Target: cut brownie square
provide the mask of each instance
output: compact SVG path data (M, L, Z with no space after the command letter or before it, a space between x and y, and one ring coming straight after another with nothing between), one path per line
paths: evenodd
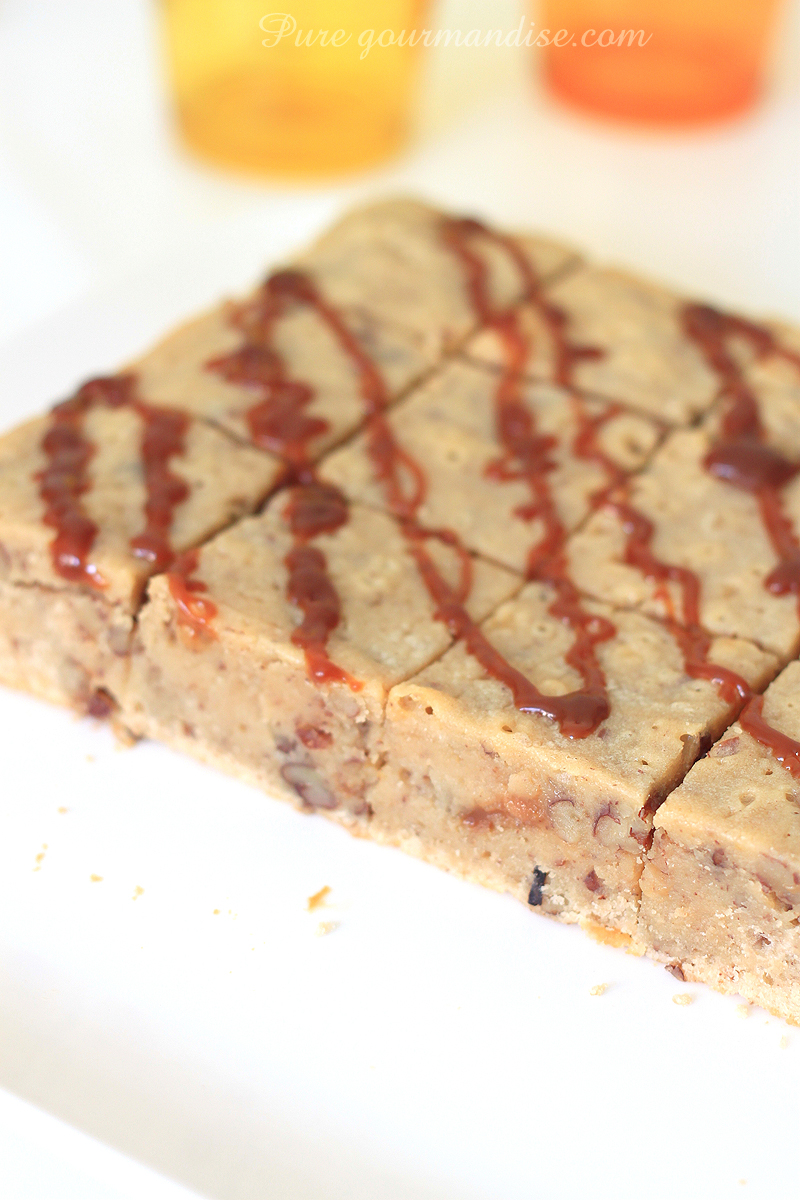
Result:
M581 730L569 729L569 720L589 696L581 670L589 656L575 657L576 637L559 616L556 592L544 585L532 583L485 621L481 632L509 669L486 670L492 660L472 652L469 638L390 693L382 742L386 761L379 784L371 794L371 833L476 881L512 893L543 912L585 925L627 945L636 930L640 874L654 812L666 794L678 783L703 747L713 741L730 721L736 709L711 682L687 677L680 648L664 625L634 613L614 611L598 603L584 606L607 706L603 720ZM756 687L763 686L775 671L775 658L743 640L716 639L714 657Z
M465 279L464 263L448 232L454 228L486 273L492 304L500 310L520 300L527 286L514 253L509 253L509 242L537 278L545 282L580 262L578 252L557 242L523 233L500 232L468 218L458 218L412 199L392 199L352 211L297 260L298 267L314 275L328 300L344 313L366 311L388 325L414 331L433 340L428 361L436 362L461 342L477 321Z
M640 468L661 436L659 426L644 416L594 400L577 401L563 388L544 383L522 385L516 399L515 458L501 440L510 423L504 420L497 375L481 367L455 360L392 409L387 419L394 436L419 469L424 492L416 514L425 527L453 529L468 548L522 573L527 572L532 551L548 537L541 499L531 492L530 475L536 475L539 488L546 490L565 535L580 524L590 511L594 497L609 485L609 472L596 457L580 457L582 431L591 425L601 454L617 475ZM368 432L327 457L320 470L321 478L343 490L350 499L377 507L388 506L384 481L376 477ZM415 481L409 477L405 482L411 490Z
M800 355L784 336L776 343L774 331L700 307L690 310L695 336L719 370L721 398L700 429L673 432L644 471L615 493L570 542L570 566L578 587L612 604L638 607L688 626L700 626L713 633L749 637L776 653L785 662L800 650L798 603L800 586ZM751 363L744 358L747 347L759 351Z
M677 425L685 424L709 409L718 392L718 380L699 347L686 337L683 321L685 302L680 296L654 283L609 268L582 266L542 289L535 301L521 307L521 322L530 344L525 367L529 377L555 380L638 409L662 421ZM496 365L504 363L504 351L495 331L490 330L473 339L467 352L480 361Z
M735 992L795 1023L800 1023L800 664L792 663L742 714L741 718L692 770L655 816L655 838L642 878L642 901L638 939L650 955L669 964L685 978L702 981L723 992Z
M787 661L798 651L800 636L796 596L772 592L764 584L776 564L776 556L763 523L756 495L731 487L703 467L714 441L707 430L681 431L670 436L643 473L632 480L627 498L620 504L609 504L593 515L584 528L574 535L569 547L572 573L579 588L615 605L637 607L652 614L684 621L684 579L693 576L696 582L698 622L713 633L751 637ZM796 481L784 490L784 510L800 522L800 482ZM631 511L647 522L653 532L640 536ZM671 577L661 578L648 559L670 566Z
M140 615L128 684L123 697L124 719L134 733L153 737L309 807L334 811L345 820L368 821L368 800L381 763L377 740L389 688L443 653L453 638L446 624L435 617L435 606L415 560L415 546L388 515L354 505L337 527L299 548L292 535L292 508L303 488L276 495L261 516L242 521L206 545L198 556L195 575L205 584L199 612L172 576L152 580L148 601ZM467 609L478 620L521 586L517 576L491 565L469 559L472 584ZM453 548L433 539L426 543L426 554L453 588L458 589L465 564Z
M464 266L446 240L447 218L439 211L413 200L382 202L349 214L284 270L275 271L260 288L240 303L223 305L180 329L131 367L139 374L143 392L155 403L182 409L214 421L238 436L282 453L263 401L270 399L276 381L294 383L293 404L313 426L306 438L307 457L313 460L357 428L364 420L363 374L357 359L367 360L382 378L387 400L392 400L458 348L477 324L465 280ZM522 298L526 283L501 238L475 224L466 241L485 269L493 302L502 307ZM577 259L573 252L546 240L522 236L513 243L529 268L543 280L570 267Z
M131 376L91 381L49 416L31 421L0 439L0 682L31 691L48 700L101 714L118 688L134 618L147 578L178 553L196 545L244 512L252 511L277 481L282 465L272 456L238 444L217 429L174 412L141 404Z

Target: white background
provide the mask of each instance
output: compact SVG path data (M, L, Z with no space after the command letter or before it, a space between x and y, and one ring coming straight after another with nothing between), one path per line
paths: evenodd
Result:
M596 946L576 931L531 918L521 907L343 834L151 745L119 752L105 733L21 696L0 693L0 813L0 1194L4 1200L115 1200L188 1194L150 1169L218 1199L479 1200L775 1197L799 1194L800 1036L755 1010L742 1020L734 1001L673 980L660 969ZM450 49L428 56L418 140L400 162L345 184L317 189L272 188L213 174L184 157L172 140L160 79L154 5L138 0L4 0L0 5L0 424L6 426L141 348L170 321L249 281L356 197L393 190L416 191L454 207L550 232L719 301L800 319L800 6L792 4L778 42L770 98L746 121L689 135L636 135L562 113L538 94L528 56L512 51ZM451 0L434 20L449 27L516 27L521 10L513 1ZM304 900L326 883L332 907L310 915ZM328 937L315 935L320 919L340 923ZM671 1003L680 990L696 998L687 1009Z

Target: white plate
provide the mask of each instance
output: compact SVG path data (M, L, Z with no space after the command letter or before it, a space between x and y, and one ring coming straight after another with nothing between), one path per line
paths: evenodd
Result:
M532 915L514 901L457 881L400 854L373 846L152 744L119 751L106 729L3 691L0 868L0 1085L185 1185L222 1200L532 1200L788 1198L799 1193L797 1133L800 1110L800 1034L755 1008L742 1020L736 1001L675 980L660 967L596 945L579 932ZM200 269L181 262L63 314L19 341L0 364L6 425L74 383L78 373L107 368L138 349L169 319L254 274L265 253L280 254L328 215L310 201L257 247L243 229ZM327 884L329 906L309 914L305 900ZM694 997L689 1008L672 1003L679 991ZM334 931L318 937L321 921L338 923Z

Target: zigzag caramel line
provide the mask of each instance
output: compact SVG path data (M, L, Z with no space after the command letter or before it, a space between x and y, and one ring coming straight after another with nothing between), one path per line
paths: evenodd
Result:
M772 594L796 594L800 604L800 540L783 509L782 489L800 470L800 464L791 462L767 445L758 398L726 343L727 337L738 336L747 340L759 357L776 354L800 368L800 356L780 345L770 330L738 317L727 316L706 305L685 304L681 317L686 335L697 344L720 383L720 397L728 402L722 423L722 436L715 442L704 460L704 468L720 480L756 496L763 524L780 561L763 582ZM763 697L754 694L742 676L708 660L713 638L701 624L701 582L695 571L662 561L651 551L655 530L652 522L628 502L626 483L620 479L621 495L613 496L613 473L611 489L602 500L615 510L627 535L625 561L659 584L677 583L681 594L681 620L669 617L666 623L681 648L688 675L712 681L729 704L743 705L739 718L743 728L768 749L794 775L800 779L800 744L773 728L763 719ZM596 445L584 447L584 454L604 462L608 471L614 469Z
M275 321L296 303L318 307L320 303L315 285L304 273L288 270L270 275L254 300L238 309L235 320L246 336L244 344L233 353L206 363L206 367L228 381L253 390L259 398L246 414L254 444L279 455L286 462L292 486L284 512L294 543L284 561L288 571L287 598L303 612L303 622L292 632L292 643L303 649L309 674L317 682L344 682L357 691L363 686L328 657L327 642L341 620L341 601L329 575L323 551L308 544L316 535L333 532L348 520L347 502L339 491L318 481L310 453L310 442L328 429L327 421L307 416L304 410L315 395L310 385L288 378L285 365L272 342Z
M56 406L51 412L50 423L41 444L48 465L36 476L45 506L44 522L57 530L50 548L55 571L67 580L102 589L107 583L89 557L99 530L84 509L82 498L91 488L88 467L96 449L84 433L85 418L93 407L128 408L137 413L143 423L141 458L146 487L145 528L130 541L133 553L159 570L169 565L175 555L168 539L176 507L190 494L187 483L170 471L171 458L184 454L185 437L191 418L176 410L148 405L136 396L136 376L128 374L90 380L70 399Z
M688 675L713 682L729 704L743 703L752 695L746 681L736 673L708 660L712 639L700 622L700 580L692 570L659 560L652 552L653 524L628 501L628 477L604 452L597 437L602 427L622 410L611 401L599 416L589 416L573 374L577 363L603 354L598 348L573 345L568 339L569 316L545 297L532 269L514 240L487 230L477 222L449 222L448 239L463 261L473 306L481 321L497 333L505 352L505 369L497 394L497 432L505 454L486 469L494 478L525 480L532 491L533 503L517 515L544 520L545 535L529 556L528 576L544 580L556 588L557 598L549 611L570 625L577 636L566 660L582 672L589 694L608 698L593 647L616 633L610 622L600 623L583 609L578 592L569 576L565 554L566 532L557 512L547 478L556 464L548 457L556 442L536 434L532 416L522 400L520 386L529 348L514 312L495 313L489 299L485 266L469 248L468 238L478 232L491 237L511 254L524 281L527 301L541 318L551 338L555 357L554 381L569 393L578 425L572 448L578 458L598 462L609 482L592 497L592 508L608 505L616 512L627 534L625 561L660 583L677 582L682 594L683 620L668 619L666 623L681 650Z
M595 644L614 635L612 624L582 610L577 591L566 576L565 533L543 483L551 466L541 439L535 438L531 416L521 398L522 370L528 348L512 312L498 312L489 304L487 264L470 250L468 239L476 233L498 238L519 267L526 292L539 287L531 268L512 239L503 238L470 221L443 221L442 230L445 242L464 266L468 293L477 321L500 331L507 354L506 368L498 386L498 424L507 434L507 455L527 459L524 476L539 489L536 515L542 514L553 546L547 569L532 577L548 579L558 592L551 611L574 628L577 638L566 659L582 674L587 689L564 696L548 696L542 693L494 648L464 608L469 592L471 558L453 530L427 530L418 521L418 511L425 498L427 483L423 469L398 442L385 415L389 399L383 380L336 312L320 300L316 308L358 370L367 414L366 443L376 478L383 486L389 508L399 520L422 578L436 606L435 615L492 676L510 688L518 710L540 714L556 720L566 737L588 737L608 715L609 709L604 677L594 654ZM456 548L462 563L462 585L455 591L439 573L424 544L429 538L437 538ZM411 496L405 494L401 481L403 469L412 476Z
M699 348L720 382L720 398L726 402L721 435L712 446L703 464L706 470L729 485L755 496L764 528L779 560L763 582L767 590L776 595L795 594L800 607L800 540L783 506L782 490L800 471L800 463L792 462L767 445L758 397L747 381L744 371L728 348L727 339L735 335L747 341L759 359L774 354L800 368L800 355L782 346L770 330L745 319L725 314L709 306L692 304L684 306L683 323L686 334ZM745 690L747 702L739 717L742 728L769 751L794 777L800 779L800 744L769 725L763 717L763 698Z
M445 221L444 234L446 242L462 262L473 309L480 324L496 333L503 350L504 362L495 397L496 432L504 453L487 467L487 475L495 480L524 480L531 492L532 502L517 513L526 520L541 519L545 533L528 555L527 578L548 583L557 594L548 611L572 630L575 638L565 660L583 677L584 689L561 696L546 696L533 689L535 697L528 697L523 710L539 712L556 720L563 733L573 737L588 736L609 716L610 708L605 677L597 657L596 646L616 636L613 623L587 611L569 574L566 551L567 531L558 512L548 477L557 465L552 457L556 439L537 433L533 413L523 399L524 371L530 348L515 310L497 310L490 299L488 273L484 261L471 249L471 240L479 236L490 237L507 252L519 270L527 301L534 304L550 330L556 351L555 382L573 390L572 375L575 362L601 354L593 348L571 346L565 337L566 315L545 300L533 269L513 239L493 232L474 220ZM579 429L583 431L588 419L579 407ZM486 669L496 676L496 670L481 658Z
M625 474L604 454L598 443L598 431L619 409L611 403L599 417L587 415L573 377L576 363L601 351L572 345L567 338L568 317L546 300L529 262L514 241L470 220L444 220L442 238L464 267L466 287L478 322L498 333L505 359L496 395L497 432L504 453L486 469L493 478L525 480L533 498L520 515L544 523L544 535L529 553L528 576L548 583L557 593L550 612L571 627L576 637L566 659L583 677L585 688L566 697L544 697L491 647L463 609L470 587L470 557L453 530L424 530L417 518L428 484L420 465L399 445L385 415L390 400L382 376L336 310L326 302L308 276L292 270L270 277L255 303L240 310L236 320L247 336L243 348L207 365L230 381L255 389L260 396L247 415L254 443L283 456L296 480L285 512L297 544L287 558L290 597L305 615L293 639L305 649L312 677L350 679L328 659L325 647L340 618L339 601L320 550L306 544L319 533L333 531L347 520L346 504L336 491L319 483L309 457L309 442L327 429L326 423L303 412L314 395L309 385L286 378L285 367L270 342L273 322L292 303L305 303L316 310L355 367L366 412L366 441L376 478L383 486L389 508L400 522L424 582L436 604L436 614L488 671L511 687L518 708L551 716L569 736L584 736L597 728L610 712L604 678L595 647L615 634L613 624L586 611L566 568L566 535L547 478L554 468L552 439L540 435L520 392L529 347L514 311L495 309L489 298L487 265L471 244L472 238L489 237L504 247L518 267L528 301L535 306L552 337L556 360L554 379L572 395L579 427L572 447L579 457L600 462L610 482L592 500L593 507L611 503L627 531L626 560L657 582L678 582L682 597L681 619L666 621L681 648L689 675L714 681L730 703L750 695L741 677L708 661L711 638L699 622L700 583L693 571L659 560L652 552L653 525L627 501ZM461 583L455 591L441 576L424 544L435 537L454 547L462 561Z
M728 484L756 496L764 528L780 561L765 579L765 587L775 595L794 594L800 603L800 539L783 509L782 490L800 471L800 463L792 462L767 445L758 397L747 382L744 372L727 348L726 339L735 335L748 341L758 357L778 355L800 369L800 356L780 345L770 330L738 317L731 317L705 305L686 305L683 315L684 330L701 351L720 381L720 398L727 402L722 421L722 435L713 445L704 462L705 469Z
M291 302L313 306L357 371L366 417L365 437L376 479L382 484L389 508L399 522L426 587L436 605L435 614L493 676L508 685L520 710L541 713L557 720L567 736L579 737L589 735L609 713L602 674L593 656L594 643L613 635L611 624L582 611L576 591L565 578L559 580L554 610L579 632L568 658L585 677L590 689L564 697L546 697L492 647L463 607L471 591L472 559L454 531L426 529L417 515L428 486L422 467L400 445L386 419L389 395L381 374L337 312L320 294L311 279L299 271L285 271L269 278L256 301L240 310L235 319L246 335L246 343L232 354L206 364L229 381L258 391L259 401L249 410L248 419L254 443L283 456L296 481L285 513L297 543L285 560L290 573L287 595L304 611L304 621L292 638L304 647L311 675L318 680L342 678L355 685L327 656L326 642L340 620L339 600L320 551L305 544L312 536L338 528L347 518L346 506L336 490L321 485L309 457L310 441L326 430L325 423L303 413L313 394L308 385L290 380L270 340L275 320ZM454 548L461 562L460 583L455 589L442 576L425 545L432 538ZM516 360L501 382L505 412L511 416L512 392L519 391L526 347L518 344L509 318L507 338ZM527 273L531 268L510 239L507 248ZM449 234L456 224L444 223L445 239L455 249ZM528 473L532 479L537 466L531 461ZM500 314L491 311L491 320L500 322ZM557 519L551 504L550 524ZM478 311L479 320L489 314Z

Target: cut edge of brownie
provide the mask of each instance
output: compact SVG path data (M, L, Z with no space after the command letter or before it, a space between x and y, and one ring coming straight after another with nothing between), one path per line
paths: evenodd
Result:
M679 965L683 978L711 984L717 991L736 993L795 1024L800 1023L800 764L800 725L796 702L800 662L794 661L774 679L762 698L750 705L702 760L698 760L656 815L654 840L642 880L643 893L637 942L656 961ZM776 759L775 753L783 755L791 770Z

